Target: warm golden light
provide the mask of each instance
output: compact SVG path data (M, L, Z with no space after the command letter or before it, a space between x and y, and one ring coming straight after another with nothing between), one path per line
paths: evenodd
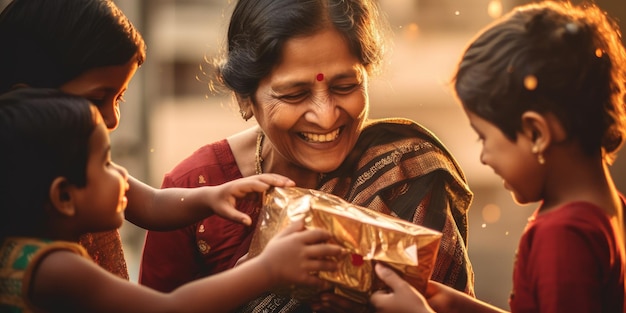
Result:
M408 24L404 29L403 33L407 41L413 41L415 40L419 37L420 29L417 23L413 22L413 23Z
M500 207L494 204L489 204L484 207L483 208L481 213L483 219L485 223L494 223L500 220L501 212Z
M503 9L501 0L493 0L491 1L490 1L487 8L487 12L490 17L496 19L494 18L499 18L502 14Z
M524 79L524 87L528 90L534 90L537 88L538 82L537 78L533 75L527 75Z
M603 52L602 49L598 48L595 51L595 55L599 58L600 58L603 56Z

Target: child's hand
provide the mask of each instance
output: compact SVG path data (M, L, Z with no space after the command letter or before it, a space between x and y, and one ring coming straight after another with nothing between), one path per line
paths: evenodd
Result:
M417 313L433 313L435 312L428 304L423 295L419 293L416 289L390 269L379 263L375 265L376 274L391 290L390 292L386 291L377 291L371 295L370 301L377 312L385 312L402 313L406 312Z
M271 174L267 173L265 174L255 175L234 180L220 185L214 186L214 192L209 192L209 201L214 213L224 218L247 225L251 225L251 218L246 214L237 210L235 206L237 198L242 198L251 193L262 193L272 186L283 187L295 186L295 182L284 176L276 174Z
M313 286L323 286L323 280L316 276L318 271L337 271L337 261L328 257L337 257L344 251L339 245L325 243L332 237L328 232L320 229L305 230L303 220L293 222L285 229L272 238L258 257L258 261L263 263L269 274L274 280L274 286L304 285Z

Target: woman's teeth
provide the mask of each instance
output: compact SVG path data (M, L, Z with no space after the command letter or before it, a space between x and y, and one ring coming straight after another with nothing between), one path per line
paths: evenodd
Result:
M337 129L333 131L325 134L307 133L301 133L302 137L309 142L315 142L319 143L328 142L332 141L338 138L341 129Z

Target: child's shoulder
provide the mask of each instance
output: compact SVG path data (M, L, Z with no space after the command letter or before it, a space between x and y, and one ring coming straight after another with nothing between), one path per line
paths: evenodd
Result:
M65 241L56 241L43 238L27 237L9 237L2 240L0 247L0 268L11 267L17 269L26 267L28 263L36 260L41 256L49 253L55 250L67 250L83 256L89 256L84 248L77 243Z
M537 212L532 219L536 220L537 223L548 224L554 224L585 223L594 223L603 220L608 220L609 218L603 209L592 203L584 201L577 201L573 202L569 202L562 205L547 212Z
M45 257L56 251L68 251L79 255L88 259L89 257L85 249L77 243L62 241L55 241L41 238L23 237L9 237L2 240L0 247L0 281L4 287L0 289L0 306L5 305L15 308L27 309L28 305L24 300L22 293L23 290L30 290L31 279L35 269L37 269Z
M606 234L613 238L614 231L610 216L601 208L596 205L589 202L578 201L564 204L559 207L544 213L536 213L531 217L526 232L532 233L534 237L539 237L547 239L552 238L556 240L572 237L572 236L577 238L584 237L606 238Z

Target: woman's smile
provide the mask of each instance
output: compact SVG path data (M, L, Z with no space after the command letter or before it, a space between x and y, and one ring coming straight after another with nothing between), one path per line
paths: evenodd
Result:
M324 134L316 133L300 132L299 134L301 138L302 138L306 141L312 143L325 143L334 141L338 139L341 132L342 128L338 128L330 132Z

